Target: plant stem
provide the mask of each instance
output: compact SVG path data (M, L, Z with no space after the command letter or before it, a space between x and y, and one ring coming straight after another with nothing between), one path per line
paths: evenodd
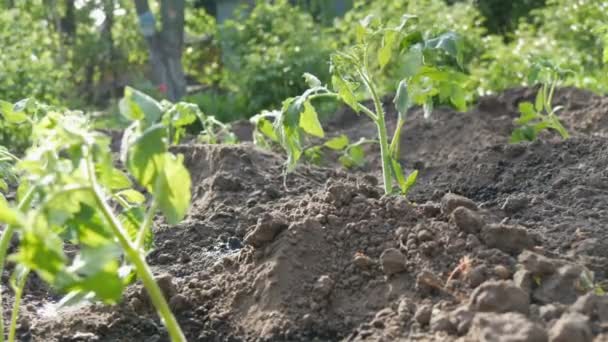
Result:
M141 250L145 242L145 235L151 228L152 223L156 212L158 208L158 202L153 198L149 209L147 213L143 223L138 233L135 243L137 250Z
M385 194L392 194L392 171L390 151L388 144L388 139L386 127L384 119L384 115L378 115L377 125L380 144L383 178Z
M17 320L18 318L21 301L24 287L31 269L26 268L24 273L18 281L14 290L14 301L12 309L11 318L11 323L9 329L8 342L15 342Z
M382 170L385 194L391 194L393 189L392 184L392 172L391 157L385 120L385 115L381 100L376 91L375 87L364 71L360 70L359 72L360 76L371 95L373 100L376 112L376 119L375 121L378 131L382 164Z
M399 148L400 150L400 137L402 128L405 122L405 120L399 115L395 130L393 137L391 141L390 148L391 156L396 159L398 159L400 153Z
M4 266L9 245L16 228L15 226L11 225L7 225L0 238L0 275L2 275L4 270ZM17 207L20 211L24 209L30 205L35 193L35 187L31 187L26 194ZM2 292L0 288L0 342L5 342L4 333L4 326L2 298Z
M172 342L186 342L186 339L161 290L155 280L151 270L146 262L144 257L133 243L129 240L128 235L118 218L113 214L112 210L104 199L102 192L98 185L91 157L87 157L87 170L89 178L92 183L94 198L102 213L126 254L129 261L134 264L138 275L148 293L151 300L169 333Z

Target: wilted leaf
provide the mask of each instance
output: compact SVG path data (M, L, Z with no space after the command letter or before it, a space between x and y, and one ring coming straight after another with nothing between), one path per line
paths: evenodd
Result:
M305 132L311 135L318 137L324 137L324 132L322 127L319 121L317 112L309 100L304 103L304 110L300 116L300 121L299 125Z
M408 92L407 82L403 79L398 86L396 95L393 101L398 112L401 117L405 117L406 114L411 105Z
M378 53L378 63L382 69L388 64L391 58L394 48L398 34L396 31L386 31L382 41L382 45Z
M320 80L315 76L309 73L304 73L303 76L309 88L314 88L322 86L322 84Z
M358 102L355 95L353 90L349 83L343 80L335 74L332 78L332 83L335 90L339 95L341 99L357 113L359 113Z

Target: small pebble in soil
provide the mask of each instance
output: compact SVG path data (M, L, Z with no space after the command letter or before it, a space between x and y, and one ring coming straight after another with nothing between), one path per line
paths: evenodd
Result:
M470 298L470 305L473 310L480 312L498 312L496 313L513 312L528 313L530 304L530 295L510 281L487 281L477 288L472 294Z
M414 318L416 322L423 326L429 324L431 318L433 306L429 304L424 304L420 306L419 306L416 311L414 315Z
M177 291L176 287L173 281L173 276L167 273L164 273L159 275L155 277L157 283L166 297L169 298L173 296Z
M446 193L441 200L441 210L444 215L450 215L456 208L460 207L464 207L473 210L477 210L478 208L476 204L470 199L463 196L451 193Z
M468 336L471 341L504 342L510 342L514 341L521 342L548 342L547 333L540 325L529 320L523 315L519 313L505 313L501 314L491 313L480 315L476 315L472 323Z
M455 209L452 213L450 219L459 229L461 231L472 234L477 234L483 227L484 223L480 215L476 212L468 208L462 206Z
M369 269L373 263L372 259L368 256L362 253L356 253L353 259L353 263L360 269L365 270L365 269Z
M382 269L386 275L390 275L402 272L406 269L405 261L405 257L399 250L394 248L390 248L385 250L381 255L380 258Z
M589 323L589 318L586 316L579 313L567 313L560 318L550 329L549 336L551 342L571 342L575 341L580 342L591 342L593 339L593 335Z
M505 201L501 208L506 214L511 215L516 213L524 209L528 206L529 200L527 196L519 195L510 195Z
M503 265L496 265L493 270L494 274L500 279L502 280L506 280L510 278L511 274L511 273L508 268Z

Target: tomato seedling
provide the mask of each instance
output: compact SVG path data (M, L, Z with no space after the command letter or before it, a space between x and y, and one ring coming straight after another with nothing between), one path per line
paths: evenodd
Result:
M199 142L211 144L224 143L235 143L237 140L235 135L231 132L231 128L229 124L222 123L213 116L207 115L195 104L184 102L173 103L166 100L158 102L153 98L131 87L126 87L124 96L119 103L119 108L122 115L132 120L139 120L147 115L151 122L162 122L166 129L169 140L172 144L179 144L181 140L185 135L188 126L192 125L198 120L202 129L197 138Z
M49 110L32 122L32 145L14 167L21 181L17 192L17 205L11 205L6 201L0 201L0 221L7 225L0 238L0 274L7 260L17 263L10 282L16 294L9 332L9 341L14 341L18 310L27 275L32 271L56 289L67 294L59 304L68 304L81 300L97 300L107 303L115 303L121 299L124 287L137 279L141 280L172 341L186 341L184 336L145 259L146 254L152 247L152 222L157 212L162 213L168 223L176 224L185 216L190 203L191 182L189 173L183 164L183 156L169 153L169 141L172 131L160 118L161 112L149 98L128 89L121 105L123 114L133 121L124 135L121 157L128 174L117 168L110 147L110 138L93 130L87 117L79 112ZM20 238L16 254L7 257L9 243L16 232ZM71 257L64 250L65 243L77 247L75 256ZM132 178L149 193L149 198L135 189ZM0 340L4 337L2 326Z
M541 85L536 97L535 103L527 102L523 102L519 104L520 117L515 122L519 127L514 130L511 136L510 143L517 143L523 141L534 141L540 132L544 130L551 129L557 131L563 139L569 139L569 134L560 121L556 114L560 110L564 108L560 106L553 107L553 98L555 90L561 78L572 71L562 69L546 60L540 60L534 64L533 68L529 76L529 83L533 84L540 81Z
M302 95L285 100L280 111L264 112L251 119L257 128L254 134L257 140L265 137L280 144L287 154L286 172L293 171L304 152L303 143L305 135L323 138L324 132L312 101L322 98L338 99L350 107L357 113L362 113L375 123L377 130L377 141L380 146L384 189L386 194L394 194L393 181L397 182L401 194L405 195L416 180L417 170L406 176L398 160L402 128L405 123L407 111L414 105L423 105L426 118L431 114L435 100L449 101L460 110L466 109L466 94L463 86L468 78L457 69L463 66L462 43L456 34L449 32L434 38L426 38L409 24L417 17L405 15L397 27L383 27L372 15L357 25L357 44L332 54L330 66L332 90L313 75L305 73L304 77L309 87ZM402 68L404 77L398 85L394 103L398 113L397 124L391 140L388 135L384 108L373 76L387 67L392 62ZM361 91L372 98L373 109L368 108L356 97Z

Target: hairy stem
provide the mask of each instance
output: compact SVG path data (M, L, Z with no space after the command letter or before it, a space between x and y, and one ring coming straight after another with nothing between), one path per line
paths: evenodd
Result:
M16 286L14 289L14 301L12 309L11 316L8 338L8 342L14 342L16 335L16 328L23 291L25 285L29 274L31 269L26 269L20 279L18 279Z
M15 231L16 227L12 225L7 225L0 238L0 275L3 274L6 256L10 242ZM21 211L30 206L30 205L35 193L35 187L31 187L19 204L17 208ZM0 289L0 342L5 342L4 333L5 329L4 329L2 297L2 292Z
M139 278L142 282L147 291L152 302L163 322L171 338L172 342L186 342L186 339L161 290L155 280L151 270L143 255L129 239L126 231L105 200L102 192L97 182L92 160L88 155L87 164L87 170L92 184L94 197L96 202L102 213L126 254L129 261L134 264Z
M391 155L388 141L388 137L385 119L385 115L382 103L374 85L364 71L360 71L359 74L369 92L372 96L376 112L376 118L375 122L377 127L379 139L382 164L382 170L385 194L391 194L393 189L392 184L392 176Z

